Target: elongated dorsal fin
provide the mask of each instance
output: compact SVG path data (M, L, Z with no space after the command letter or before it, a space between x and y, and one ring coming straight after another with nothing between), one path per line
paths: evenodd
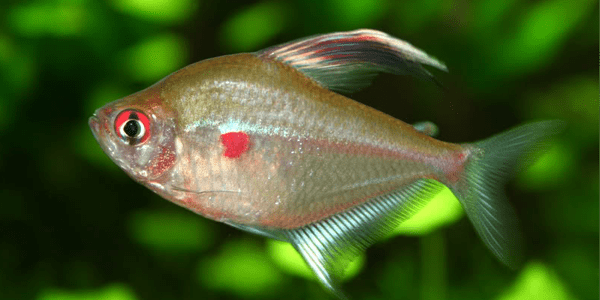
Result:
M269 48L255 53L260 57L274 59L294 67L323 86L332 90L350 92L358 90L368 85L372 77L378 72L386 72L396 74L409 74L419 78L430 80L440 85L430 72L425 69L422 64L429 65L447 71L446 66L441 62L433 58L421 50L404 41L395 38L379 31L367 29L362 29L353 31L333 33L309 37Z
M280 232L294 246L317 276L323 285L339 298L345 298L339 287L339 283L347 265L355 259L365 249L398 225L420 210L429 200L441 190L442 186L431 179L421 179L400 189L383 196L375 197L368 202L322 220L300 228Z

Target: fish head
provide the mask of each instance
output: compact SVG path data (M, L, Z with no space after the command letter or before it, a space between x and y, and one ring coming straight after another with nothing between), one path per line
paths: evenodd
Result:
M173 113L163 104L158 87L154 86L145 90L110 103L98 109L88 121L94 136L103 150L111 159L115 163L131 177L138 182L147 185L155 185L168 175L175 164L176 158L175 148L176 130L176 124Z

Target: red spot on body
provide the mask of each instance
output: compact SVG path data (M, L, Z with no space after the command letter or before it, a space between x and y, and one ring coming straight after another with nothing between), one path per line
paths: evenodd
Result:
M237 158L243 153L247 151L249 147L249 137L246 133L242 132L230 132L222 134L220 137L222 143L225 147L225 151L223 155L230 158Z

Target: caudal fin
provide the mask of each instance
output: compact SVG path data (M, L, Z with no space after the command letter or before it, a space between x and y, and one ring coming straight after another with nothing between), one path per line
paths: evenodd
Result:
M524 167L535 158L534 154L543 147L548 137L558 133L562 127L562 121L543 121L523 125L485 140L466 146L471 150L462 175L458 182L450 187L459 200L482 240L498 259L511 268L519 266L522 260L522 238L514 211L507 201L502 185L515 173Z

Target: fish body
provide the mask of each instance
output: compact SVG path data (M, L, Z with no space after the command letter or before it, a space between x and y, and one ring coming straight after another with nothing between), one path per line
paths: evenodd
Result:
M431 182L438 181L449 187L461 201L481 237L499 259L509 265L516 261L516 239L505 235L514 224L512 211L501 198L496 204L487 193L497 194L496 183L483 174L501 161L512 162L531 152L542 139L556 131L556 123L549 122L532 124L478 144L454 144L437 140L429 136L438 129L428 123L413 126L332 91L352 89L356 82L366 81L374 71L410 74L428 79L433 78L420 64L428 64L445 70L445 66L409 44L376 31L359 30L312 37L257 52L224 56L198 62L175 72L147 89L109 104L98 110L90 120L92 131L105 152L131 177L168 200L208 218L252 232L292 243L327 288L340 297L344 297L338 286L339 277L350 260L384 233L419 209L437 190ZM497 160L493 155L502 152Z

